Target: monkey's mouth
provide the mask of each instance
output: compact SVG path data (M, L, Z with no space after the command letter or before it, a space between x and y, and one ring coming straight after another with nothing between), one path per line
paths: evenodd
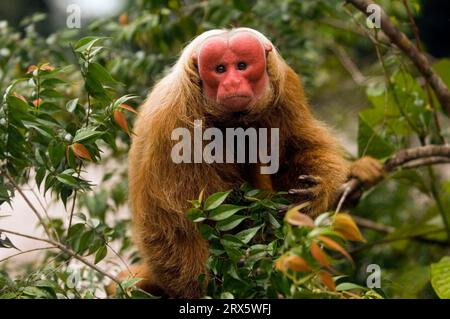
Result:
M231 96L227 96L220 99L220 104L225 107L229 110L233 112L239 112L244 110L248 107L252 100L252 97L247 95L229 95Z

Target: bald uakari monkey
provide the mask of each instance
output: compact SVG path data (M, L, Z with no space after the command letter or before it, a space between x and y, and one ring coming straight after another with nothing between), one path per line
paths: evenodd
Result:
M238 188L244 182L248 182L259 188L274 190L289 190L297 202L307 200L311 203L304 212L313 216L325 211L333 204L338 188L352 173L349 165L343 158L340 147L324 125L313 117L304 94L301 80L285 62L271 42L259 32L249 28L239 28L230 30L214 30L203 33L192 41L183 51L180 57L169 73L155 85L141 109L134 128L134 134L129 159L129 199L133 215L133 226L134 236L144 263L132 269L135 275L145 279L140 287L157 294L161 293L176 298L196 298L204 295L204 288L197 279L204 272L208 254L208 244L200 235L196 225L186 218L189 200L197 198L203 190L205 196L215 192ZM279 170L271 175L265 175L260 172L261 163L174 163L170 155L175 142L172 138L172 132L179 127L193 130L194 120L201 120L204 127L213 127L222 130L229 127L256 128L279 128ZM376 160L366 159L357 163L354 173L367 172L363 168L368 160L373 174L363 175L367 183L382 170Z

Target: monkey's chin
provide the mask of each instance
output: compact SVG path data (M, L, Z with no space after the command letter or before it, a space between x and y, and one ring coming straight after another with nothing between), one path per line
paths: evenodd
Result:
M231 96L233 97L228 97L219 101L219 103L224 110L231 113L235 113L244 112L248 111L249 108L252 103L252 97L248 96Z

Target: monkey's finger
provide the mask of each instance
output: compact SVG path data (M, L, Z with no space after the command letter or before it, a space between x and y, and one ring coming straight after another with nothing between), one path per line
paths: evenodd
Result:
M314 199L317 195L315 191L312 189L290 189L288 192L289 195L294 195L296 198L296 200L310 200Z
M308 187L312 187L317 185L321 183L321 178L319 177L314 176L310 175L300 175L298 178L299 182L306 185Z

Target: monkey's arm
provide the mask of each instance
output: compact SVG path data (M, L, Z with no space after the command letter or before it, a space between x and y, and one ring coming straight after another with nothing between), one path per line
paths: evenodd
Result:
M295 202L310 201L310 206L306 208L306 213L315 216L325 211L334 203L335 197L339 188L346 179L348 172L348 167L342 159L334 153L327 150L319 149L306 154L297 156L294 161L296 169L294 171L300 174L290 182L291 187L288 194L294 195Z

